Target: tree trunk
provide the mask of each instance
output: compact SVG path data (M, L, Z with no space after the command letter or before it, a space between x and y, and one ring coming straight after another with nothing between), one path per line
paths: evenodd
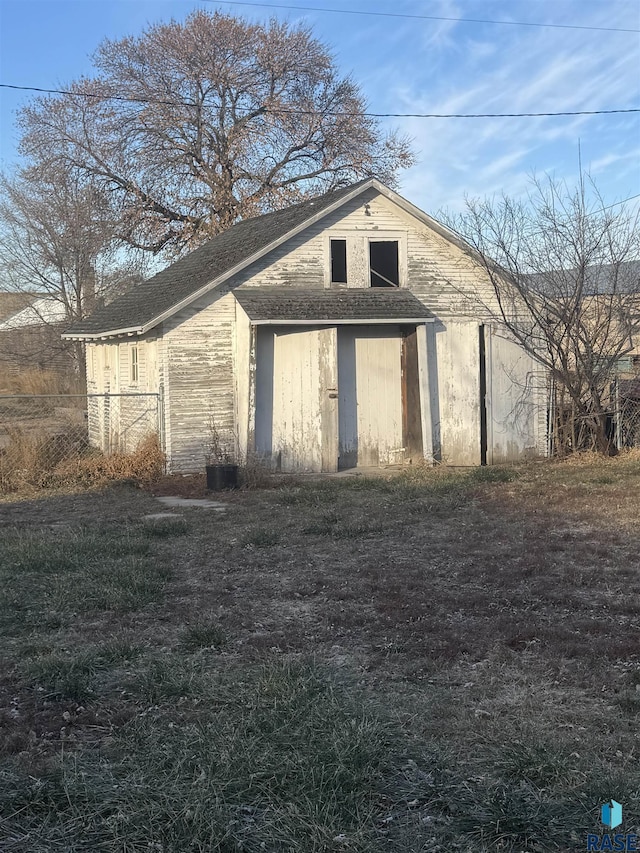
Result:
M596 452L609 456L614 456L618 453L613 437L607 435L607 414L603 412L594 416L595 418L594 440Z

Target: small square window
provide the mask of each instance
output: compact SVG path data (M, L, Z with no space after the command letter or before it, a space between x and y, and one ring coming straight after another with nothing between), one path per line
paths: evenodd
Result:
M347 284L347 266L346 239L330 239L331 263L331 283L342 284Z
M138 359L138 347L134 345L131 349L131 362L130 360L131 368L131 373L130 377L132 383L137 383L139 378Z

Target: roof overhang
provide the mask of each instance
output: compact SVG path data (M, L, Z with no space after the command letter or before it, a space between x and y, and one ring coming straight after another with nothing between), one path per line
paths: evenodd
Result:
M234 290L234 298L248 318L251 325L322 326L347 325L415 325L431 321L435 317L410 290L397 288L368 288L320 289L301 287L275 288L240 287Z
M388 318L382 319L378 318L366 319L362 318L354 319L323 319L266 319L250 320L251 325L256 326L266 325L281 326L325 326L348 325L418 325L435 321L435 317L423 318Z
M137 327L133 327L104 332L86 333L80 333L68 332L60 334L62 339L73 341L98 342L114 338L138 336L144 333L144 328L141 326Z

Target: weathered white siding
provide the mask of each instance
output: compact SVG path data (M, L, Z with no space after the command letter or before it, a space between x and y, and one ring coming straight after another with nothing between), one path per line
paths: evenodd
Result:
M235 302L232 294L216 292L203 297L164 323L162 353L162 374L165 404L165 439L170 471L203 471L209 440L209 425L213 421L227 449L232 453L236 452L234 348Z
M273 398L272 457L278 470L289 471L322 471L322 423L320 407L320 341L319 330L291 330L286 328L274 335L273 371Z
M302 286L320 288L328 286L330 265L329 240L333 237L347 240L347 287L365 287L369 286L368 245L370 239L398 239L400 284L410 290L438 317L435 326L428 334L428 365L431 412L434 428L428 437L435 458L456 465L478 465L481 460L480 433L480 376L479 325L495 321L498 309L493 288L485 272L471 256L372 190L320 221L250 268L233 282L233 286ZM527 413L522 406L518 418L510 420L505 407L515 402L515 384L510 380L510 358L497 355L491 374L496 389L510 388L509 396L494 404L488 429L488 461L504 459L542 449L540 408L535 412L530 404ZM392 458L397 435L387 440L383 454L384 459ZM340 426L342 436L348 436L347 416L343 402ZM526 364L525 377L531 366L531 359L523 355L518 371Z
M112 402L117 408L118 439L120 451L130 452L136 448L142 440L154 433L159 433L159 412L157 366L156 354L157 350L157 343L155 339L131 338L119 343L119 387L121 396ZM137 379L134 372L133 351L137 352Z
M113 407L113 398L108 396L119 392L119 345L116 341L87 345L87 390L89 394L106 395L101 397L88 397L88 431L90 444L106 452L118 449L119 439L118 409Z
M94 447L101 448L101 440L102 430L100 412L98 402L95 398L89 396L87 402L88 434L89 444ZM89 342L86 346L86 367L87 391L89 395L98 393L99 382L98 365L98 349L100 345Z
M432 417L434 421L434 431L437 437L434 453L439 460L447 464L464 466L469 465L479 465L481 461L480 434L480 383L479 324L475 322L462 322L450 320L443 324L437 324L435 330L435 346L433 354L438 377L431 376L432 382L437 381L437 397L432 396Z
M132 338L128 340L87 344L88 431L90 444L107 452L117 451L132 452L148 434L159 432L157 358L157 343L154 339ZM132 360L131 351L135 347L138 353L138 381L132 375ZM127 396L144 394L149 396Z
M95 345L96 371L91 387L97 390L142 389L162 392L165 401L162 428L171 471L200 471L204 464L212 419L229 450L242 456L255 450L268 456L284 470L332 470L337 464L338 444L342 458L354 457L358 465L383 464L402 460L403 429L402 418L401 341L399 330L308 329L253 327L233 296L233 288L285 286L320 288L331 286L329 244L331 237L347 240L347 287L369 287L369 240L398 240L400 286L410 289L437 318L420 335L419 361L424 454L454 465L478 465L481 460L481 425L479 325L493 323L497 312L492 286L479 264L467 253L372 189L299 234L242 273L164 322L146 342L139 341L139 382L130 381L130 350L133 340L111 345ZM518 391L531 372L533 363L510 342L497 341L495 330L487 356L487 461L514 459L543 445L543 407L535 407L542 383L518 406ZM113 411L99 411L99 404L90 418L91 439L102 446L113 439ZM353 384L353 400L345 389Z
M235 327L233 355L234 359L233 364L235 404L235 420L238 444L238 460L244 461L255 452L256 394L256 351L257 331L240 305L235 302Z
M347 239L347 275L349 287L368 287L368 239L399 239L401 286L407 286L429 308L440 317L472 316L476 318L493 316L497 309L493 289L486 274L473 258L372 189L321 220L293 238L232 280L232 286L286 286L322 288L329 284L329 239L335 237Z

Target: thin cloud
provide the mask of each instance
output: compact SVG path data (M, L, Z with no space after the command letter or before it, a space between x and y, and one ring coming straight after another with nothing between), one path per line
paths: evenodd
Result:
M637 40L624 34L515 29L497 35L497 28L476 28L472 37L466 35L470 28L457 25L457 48L453 52L447 44L435 48L428 62L408 74L403 61L378 70L386 78L398 111L445 113L470 112L528 112L612 108L640 103ZM627 118L575 116L562 118L464 119L446 121L406 119L399 121L401 129L413 136L421 161L403 177L404 192L431 210L441 207L461 209L465 195L490 195L503 190L516 195L526 191L530 173L549 170L573 178L578 172L578 144L588 154L600 178L615 187L619 172L628 172L640 192L640 172L635 161L620 154L620 140L637 140L638 118ZM603 16L601 6L593 8L571 2L562 8L565 20L598 26L631 25L620 4L607 4L608 16ZM554 21L563 22L562 12L554 9ZM440 75L430 74L424 69L440 68Z

